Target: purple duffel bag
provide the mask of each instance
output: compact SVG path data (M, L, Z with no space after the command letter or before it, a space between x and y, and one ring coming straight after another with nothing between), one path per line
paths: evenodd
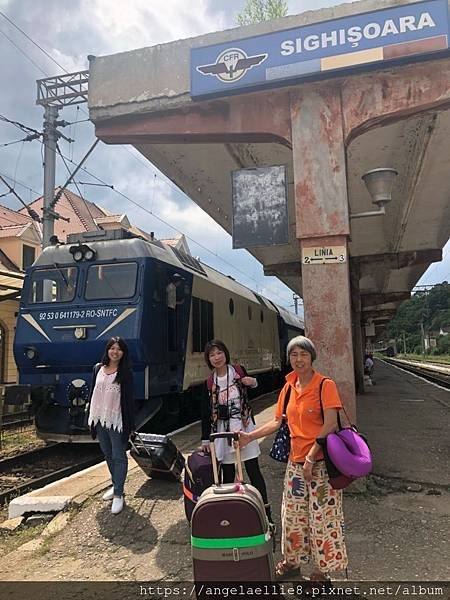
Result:
M334 433L328 434L326 440L327 448L329 456L338 470L347 477L356 478L363 477L369 474L372 469L372 459L370 449L365 439L354 427L342 429Z

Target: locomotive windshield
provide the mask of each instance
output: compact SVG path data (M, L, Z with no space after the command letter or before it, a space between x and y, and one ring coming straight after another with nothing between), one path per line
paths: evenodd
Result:
M32 274L29 295L29 303L69 302L74 299L78 275L78 269L75 267L55 267L55 268L35 270Z
M133 297L136 289L137 269L137 263L131 262L129 263L124 263L93 265L89 267L88 271L85 294L86 300L119 299L124 299Z

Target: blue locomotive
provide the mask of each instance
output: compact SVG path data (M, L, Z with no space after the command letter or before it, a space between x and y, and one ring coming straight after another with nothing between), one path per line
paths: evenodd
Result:
M304 330L299 318L194 258L189 253L154 240L143 240L122 229L69 235L67 243L47 247L27 271L24 283L14 345L14 353L21 380L10 393L29 393L34 407L37 433L44 440L84 442L91 441L87 426L88 393L93 365L100 360L107 340L114 335L124 337L129 347L135 377L136 421L139 426L169 419L174 425L193 420L197 416L203 383L208 373L202 356L205 343L213 337L223 339L239 361L264 384L275 384L283 369L283 351L289 338Z

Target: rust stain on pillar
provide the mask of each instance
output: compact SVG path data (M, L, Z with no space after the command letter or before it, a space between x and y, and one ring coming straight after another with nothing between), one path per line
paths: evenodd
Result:
M295 187L296 225L301 251L315 247L338 246L347 247L347 238L349 234L349 223L341 101L339 89L322 86L306 86L291 94L292 140ZM353 417L355 413L355 397L349 272L348 262L339 264L303 264L302 271L306 334L316 343L318 352L317 369L325 375L332 377L337 383L343 402Z
M340 96L337 88L329 89L311 86L306 86L291 94L291 112L293 145L301 143L301 157L294 158L295 191L296 199L296 218L298 238L320 237L329 233L336 235L348 235L349 231L347 202L342 202L342 197L346 195L346 181Z

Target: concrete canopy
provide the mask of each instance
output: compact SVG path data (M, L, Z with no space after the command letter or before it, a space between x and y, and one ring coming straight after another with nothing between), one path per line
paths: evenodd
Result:
M360 176L368 170L379 167L392 167L398 171L392 201L386 208L386 216L348 221L344 230L332 233L350 236L349 253L358 266L363 318L375 318L376 310L384 320L407 295L431 263L441 259L442 249L450 234L450 182L447 157L450 151L450 58L441 58L419 63L390 67L365 73L360 69L341 78L193 103L189 94L189 52L191 47L213 44L344 16L409 3L402 0L367 0L259 24L91 60L89 91L90 118L95 122L97 136L107 143L130 143L170 178L227 231L231 233L231 171L241 168L285 164L287 169L290 242L286 245L248 249L263 265L266 274L277 276L298 294L302 296L302 273L298 240L302 227L302 214L295 208L291 113L293 95L299 90L335 90L341 97L349 214L375 209ZM325 216L331 229L333 225L331 216Z

